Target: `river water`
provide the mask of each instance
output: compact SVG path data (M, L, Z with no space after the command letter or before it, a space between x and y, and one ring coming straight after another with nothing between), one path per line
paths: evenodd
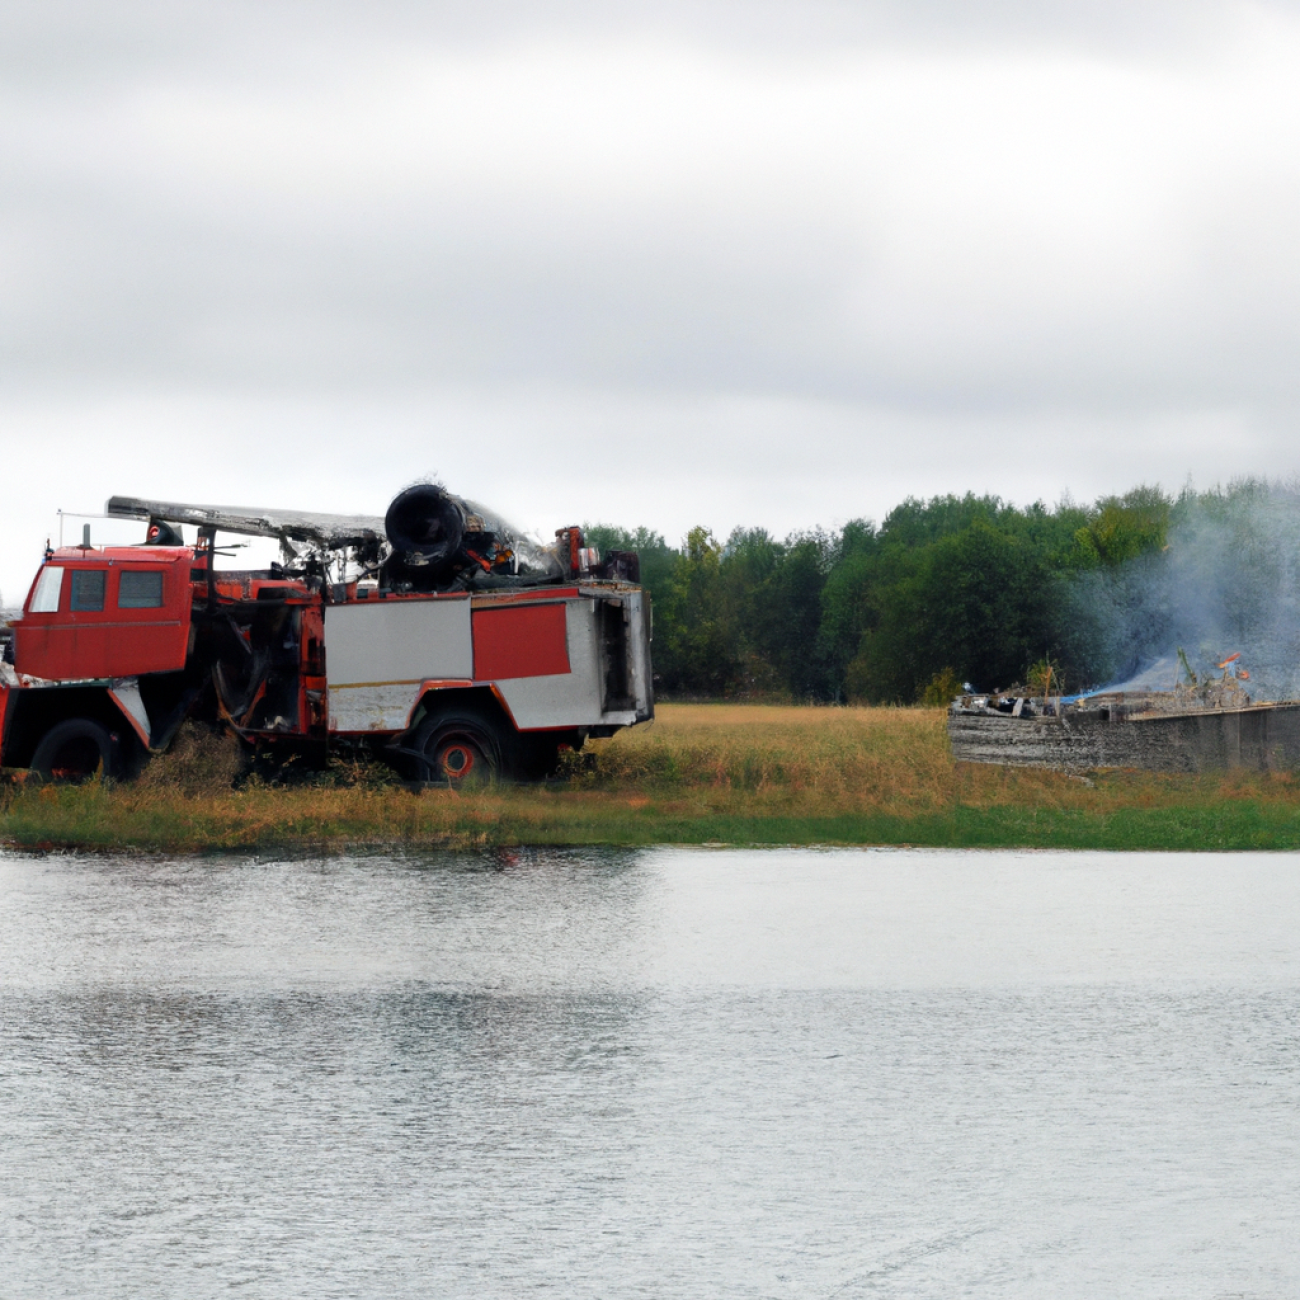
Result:
M1300 1289L1300 858L1284 855L1213 856L847 851L656 850L185 861L0 855L0 1295L19 1297L790 1297L1296 1297Z

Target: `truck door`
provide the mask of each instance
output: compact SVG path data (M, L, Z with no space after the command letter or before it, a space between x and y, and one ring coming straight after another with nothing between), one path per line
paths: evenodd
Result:
M84 560L46 563L36 581L22 618L15 627L15 671L47 680L103 679L178 670L185 666L190 624L190 605L187 564L174 559L109 560L90 555Z

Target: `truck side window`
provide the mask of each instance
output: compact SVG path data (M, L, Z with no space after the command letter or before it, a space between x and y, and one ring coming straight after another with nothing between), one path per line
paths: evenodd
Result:
M156 571L123 570L120 575L120 582L118 596L118 607L124 609L158 608L163 605L163 572Z
M83 612L102 611L104 607L107 572L103 569L74 570L72 572L70 610Z
M30 613L52 613L58 611L64 570L61 566L46 565L41 572L31 602Z

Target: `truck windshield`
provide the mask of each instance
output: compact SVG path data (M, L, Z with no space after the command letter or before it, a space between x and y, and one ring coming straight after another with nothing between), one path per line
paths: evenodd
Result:
M49 613L58 611L64 571L62 567L47 565L41 572L31 601L29 613Z

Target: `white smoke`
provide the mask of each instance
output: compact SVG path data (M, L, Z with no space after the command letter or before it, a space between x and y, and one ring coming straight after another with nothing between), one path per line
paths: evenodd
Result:
M1074 659L1090 665L1097 680L1118 689L1170 689L1175 678L1177 649L1182 648L1197 675L1216 674L1217 665L1238 651L1250 677L1248 689L1255 700L1300 699L1300 484L1244 480L1204 493L1185 492L1173 506L1167 548L1114 569L1085 572L1071 584L1067 614Z

